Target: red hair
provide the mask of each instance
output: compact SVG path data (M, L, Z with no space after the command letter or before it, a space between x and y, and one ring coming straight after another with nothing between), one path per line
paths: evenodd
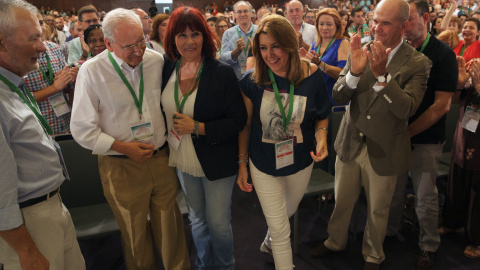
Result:
M194 31L202 32L203 37L202 56L206 58L216 58L218 39L214 33L212 32L205 19L200 11L192 7L182 6L174 10L170 17L165 36L165 50L168 58L174 61L178 60L181 56L176 47L175 40L175 36L185 31L187 27Z

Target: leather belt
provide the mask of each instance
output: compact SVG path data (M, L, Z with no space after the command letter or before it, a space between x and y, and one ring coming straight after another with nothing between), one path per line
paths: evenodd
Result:
M57 189L47 194L36 198L30 199L26 201L19 203L19 205L21 209L24 208L40 203L47 200L47 199L52 197L59 192L59 188L57 188Z
M164 145L163 145L157 149L153 151L152 157L153 156L155 155L162 150L167 147L168 143L166 142L165 141ZM128 159L129 157L125 155L109 155L109 157L119 158Z

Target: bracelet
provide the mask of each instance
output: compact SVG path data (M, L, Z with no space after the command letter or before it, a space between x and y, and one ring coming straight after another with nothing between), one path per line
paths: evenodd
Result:
M198 121L194 121L194 132L197 138L199 137L199 123Z
M241 160L240 161L239 159L238 164L245 162L243 163L247 163L247 160L245 159Z
M328 132L328 128L324 127L319 127L315 130L315 134L320 130L324 130Z

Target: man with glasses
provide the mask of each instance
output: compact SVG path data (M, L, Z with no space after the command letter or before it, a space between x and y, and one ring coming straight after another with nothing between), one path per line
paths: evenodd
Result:
M152 24L152 20L150 16L143 10L140 8L131 8L140 18L145 39L146 44L149 49L153 49L153 46L150 40L149 34L153 31Z
M106 50L90 60L84 63L78 75L70 128L74 139L81 145L99 156L99 170L105 196L118 222L125 245L126 269L159 269L155 255L154 242L166 270L191 269L186 243L182 217L176 199L178 180L174 168L168 166L168 152L165 123L160 106L162 76L148 76L147 71L162 74L164 60L161 55L151 50L147 50L140 18L134 11L119 8L108 13L103 22Z
M246 61L248 52L248 48L252 45L252 41L258 27L251 22L252 12L252 5L247 1L239 1L234 6L235 15L237 22L237 26L230 28L224 34L222 39L221 60L227 63L233 67L238 79L241 79L246 70Z
M59 45L62 45L66 40L66 36L63 32L62 30L58 31L56 25L55 20L55 16L53 15L46 15L45 17L45 21L50 28L51 32L51 36L49 38L51 41Z
M70 44L68 58L68 64L72 64L80 60L86 60L88 57L89 49L82 35L78 38L72 40ZM91 25L100 23L98 17L97 9L91 5L87 6L83 6L78 12L78 20L82 29L85 30Z
M315 18L316 18L315 14L312 10L308 10L305 14L305 18L304 19L305 23L312 24L310 25L315 25Z
M304 8L301 2L297 0L293 0L288 2L286 6L286 14L285 12L286 17L291 23L297 33L299 40L299 46L304 48L308 51L312 43L317 40L317 35L316 31L315 26L308 24L303 21L303 14Z

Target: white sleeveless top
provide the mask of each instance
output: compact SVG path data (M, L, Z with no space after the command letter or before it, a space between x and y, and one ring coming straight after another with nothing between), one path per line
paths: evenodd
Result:
M196 154L190 133L182 136L181 142L177 150L169 145L170 152L169 161L169 166L175 167L181 171L196 177L204 177L205 175ZM167 130L170 131L173 126L173 116L177 111L174 99L174 88L176 76L176 72L173 72L162 94L161 101L166 118L167 126ZM196 98L197 90L196 90L190 94L183 107L183 114L190 116L194 119L194 106ZM179 104L183 97L180 88L178 90Z

